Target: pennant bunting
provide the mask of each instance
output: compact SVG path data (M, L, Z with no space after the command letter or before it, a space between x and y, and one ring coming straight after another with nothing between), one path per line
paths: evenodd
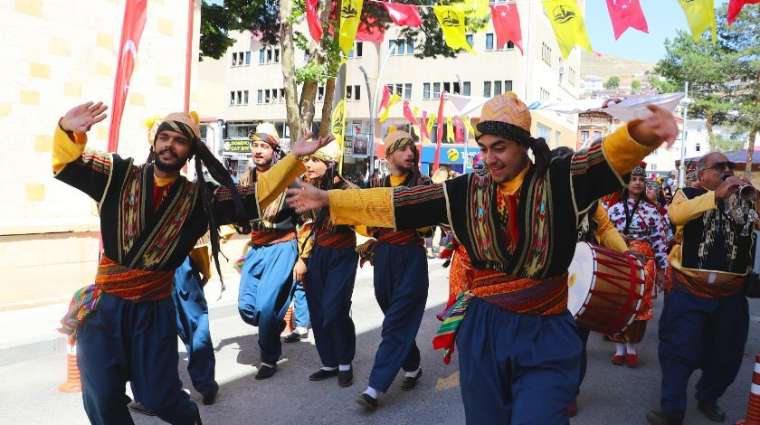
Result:
M433 6L434 12L442 30L444 40L449 47L455 51L462 49L468 52L473 52L472 48L467 41L466 37L464 13L463 5L459 4L457 5Z
M454 140L458 143L463 143L465 139L465 130L462 119L459 117L455 117L453 121L454 125L454 130L455 138Z
M543 3L545 11L552 25L562 56L566 59L570 54L574 47L578 46L592 52L591 44L586 29L581 11L577 4L576 0L544 0Z
M428 118L426 126L426 131L432 142L432 130L435 124L436 120L436 115L435 113L431 113Z
M394 93L390 98L387 106L383 111L379 118L379 122L382 123L386 121L390 112L390 109L397 103L401 100L400 96Z
M311 37L316 43L320 43L323 35L323 31L321 25L318 14L318 8L319 0L305 0L305 5L308 28Z
M413 126L416 125L417 120L415 116L412 111L408 101L405 100L403 104L403 112L404 116L409 123Z
M736 19L736 18L741 12L744 5L753 4L760 4L760 0L729 0L727 15L728 24L731 25Z
M345 99L341 99L332 111L331 120L331 131L335 138L335 143L337 143L339 155L339 173L342 173L343 160L345 136L345 123L346 119L345 110Z
M629 28L633 28L648 34L648 25L640 5L639 0L606 0L607 5L613 28L616 41Z
M451 118L450 116L446 118L446 136L447 142L452 143L456 141L456 139L453 122L452 121L452 116Z
M694 40L699 40L706 30L711 29L711 37L714 43L717 39L717 27L714 9L714 0L678 0L685 14Z
M420 119L420 135L423 142L424 143L427 139L429 142L429 131L427 128L428 119L428 115L427 111L423 111L422 113L422 117Z
M388 106L389 101L391 96L390 90L386 84L383 88L382 99L379 106L378 111L379 112L381 111Z
M474 137L476 137L476 133L474 128L472 125L470 117L465 117L463 120L464 125L469 134L470 134Z
M388 3L384 3L384 4L392 21L397 25L401 26L418 27L422 24L422 20L416 6L407 4L395 3Z
M363 0L343 0L340 12L339 46L346 57L353 48L354 42L358 28L359 27L363 4Z
M438 170L440 163L440 154L442 143L443 136L444 118L444 114L445 98L446 92L441 92L437 117L437 130L436 135L437 139L436 142L437 144L434 156L433 171L434 172Z
M490 6L493 25L496 33L497 43L497 48L501 50L508 41L512 41L514 45L518 47L521 53L524 54L521 35L520 19L518 9L516 3L508 3Z

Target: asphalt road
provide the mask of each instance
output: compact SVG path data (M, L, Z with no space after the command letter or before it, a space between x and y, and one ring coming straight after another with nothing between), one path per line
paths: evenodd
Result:
M318 383L309 382L306 377L320 366L312 340L284 346L284 356L274 377L266 381L254 381L258 359L256 329L243 323L232 305L212 313L212 336L217 349L217 379L222 387L218 401L214 406L200 406L205 424L311 424L315 425L360 424L464 424L456 363L444 366L440 353L433 351L430 342L438 324L435 316L446 299L447 271L436 262L431 265L431 289L425 316L417 341L422 350L424 375L419 386L411 393L399 391L400 377L381 401L381 408L373 414L364 413L354 400L364 388L379 340L382 315L375 302L369 273L363 271L357 281L352 312L357 328L357 349L354 386L346 389L339 388L335 380ZM593 333L589 343L589 371L579 399L580 414L570 422L575 425L645 424L645 412L658 406L660 372L656 356L657 323L654 319L640 348L640 367L636 369L613 366L609 361L612 345ZM65 359L63 355L55 355L0 368L0 424L88 424L81 403L81 394L61 394L56 389L65 378ZM758 329L760 303L752 301L750 307L752 318L744 363L737 379L720 403L728 415L728 424L744 417L753 365L754 354L760 350L760 333ZM712 423L701 416L691 401L685 423L692 425ZM137 425L160 424L158 419L134 414ZM186 363L181 352L181 377L188 387L190 381L185 371ZM199 395L192 390L192 397L199 401ZM692 377L692 387L699 374ZM693 401L693 387L689 395Z

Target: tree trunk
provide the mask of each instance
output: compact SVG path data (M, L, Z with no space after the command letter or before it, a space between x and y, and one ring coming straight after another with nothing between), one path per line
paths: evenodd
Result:
M714 151L714 144L713 133L714 135L713 126L713 112L709 110L705 112L705 127L707 132L708 142L708 146Z
M750 133L748 143L746 159L745 176L746 178L751 180L752 173L752 169L753 155L756 137L757 132L760 131L760 127L754 126L750 129Z
M305 131L311 131L313 124L315 113L315 103L318 86L318 82L314 80L305 81L302 88L301 97L299 105L301 113L303 125Z
M292 11L292 5L291 0L280 0L280 17L281 25L280 29L281 59L281 65L285 87L286 101L286 117L290 132L291 143L301 136L303 129L301 125L301 114L299 110L297 99L297 92L298 88L295 73L293 33L292 25L288 19Z
M335 90L335 86L336 80L333 78L326 81L324 100L319 131L319 136L324 137L329 133L331 125L331 117L333 105L333 101Z

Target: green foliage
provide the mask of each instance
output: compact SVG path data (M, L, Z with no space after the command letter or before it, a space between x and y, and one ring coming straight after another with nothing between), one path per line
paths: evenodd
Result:
M641 88L641 82L638 80L633 80L631 83L631 89L634 93L638 92Z
M620 82L620 78L617 76L611 76L604 84L604 88L609 90L611 89L615 89L619 88Z

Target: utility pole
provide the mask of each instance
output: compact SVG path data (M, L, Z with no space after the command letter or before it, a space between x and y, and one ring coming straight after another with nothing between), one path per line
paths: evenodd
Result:
M365 81L366 90L369 109L369 116L370 120L369 127L369 133L367 151L369 162L368 166L368 170L369 178L371 178L374 170L374 158L371 156L369 156L370 152L370 144L373 144L373 140L369 140L374 138L374 131L375 115L376 113L373 107L374 103L374 97L371 91L368 75L363 65L359 65L359 69L362 73Z
M374 171L375 138L377 105L382 85L382 80L381 78L385 67L391 55L397 50L397 46L395 43L391 43L388 51L379 63L380 64L376 81L374 94L371 98L370 111L370 136L368 142L369 170L370 179ZM378 43L377 50L379 59L383 43ZM369 88L368 78L365 71L362 68L362 71L365 75L365 79Z
M685 82L685 95L682 101L683 105L683 116L681 149L680 156L679 179L678 186L681 188L685 187L685 177L686 167L685 162L686 154L687 128L688 106L690 102L688 95L689 81Z

